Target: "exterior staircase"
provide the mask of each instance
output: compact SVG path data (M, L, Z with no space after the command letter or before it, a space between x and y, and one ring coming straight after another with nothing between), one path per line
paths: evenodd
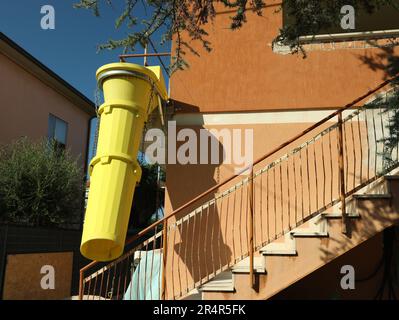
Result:
M80 270L80 299L118 299L133 300L182 299L265 299L269 298L399 221L399 148L398 141L393 145L389 138L394 136L388 125L399 110L384 110L384 101L378 99L362 107L355 107L362 101L373 97L393 81L388 80L373 90L332 114L254 162L247 175L236 175L213 187L139 233L127 241L125 254L116 260L104 266L94 261Z
M340 256L369 239L386 228L391 226L399 221L399 176L397 170L393 170L392 175L387 175L353 196L347 203L350 230L352 230L352 235L349 242L347 235L342 234L340 209L338 205L329 212L322 213L309 221L306 226L302 226L287 233L282 237L259 250L258 264L263 266L263 270L256 268L259 279L259 284L257 290L248 290L248 278L233 269L225 272L202 286L197 292L193 292L191 298L200 299L267 299L308 275L332 260ZM241 264L241 269L249 273L249 260L242 260L245 264Z

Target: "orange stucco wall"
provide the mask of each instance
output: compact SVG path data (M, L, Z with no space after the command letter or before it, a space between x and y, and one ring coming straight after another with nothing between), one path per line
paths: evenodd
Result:
M221 119L218 124L190 125L178 124L178 128L208 129L254 129L254 151L253 158L257 159L323 118L312 117L313 121L304 121L299 114L295 120L287 123L284 111L302 111L307 114L316 115L316 110L340 108L380 84L387 76L384 69L388 57L399 54L398 47L374 47L365 41L346 41L336 45L331 43L306 46L307 56L278 53L273 51L272 43L282 25L282 12L276 12L280 1L270 1L261 18L248 12L248 23L237 31L228 30L231 13L219 13L214 23L208 26L209 38L214 50L210 53L205 52L198 43L191 43L200 52L200 57L189 54L185 57L190 66L187 70L176 72L171 78L170 86L171 96L181 119L186 120L196 114L207 114L214 117L217 112L220 119L232 112L247 115L255 110L267 118L271 111L278 112L275 122L244 123L240 120L235 124L224 123ZM244 216L245 212L233 207L225 201L223 211L220 204L216 205L208 222L206 212L196 225L182 224L171 231L168 253L170 257L167 267L169 294L177 293L185 281L194 283L200 280L203 270L216 265L211 254L221 251L226 255L226 262L233 258L241 232L231 227L231 223ZM168 214L201 193L232 175L232 167L227 165L177 165L166 166L166 187L165 212ZM320 132L323 128L319 128L268 159L264 164L268 163ZM380 253L378 238L359 249L361 256L365 250L373 250L376 256ZM307 194L317 203L316 186L310 186ZM204 229L216 234L218 239L204 238ZM258 214L264 217L266 211L255 206L255 222ZM255 228L255 238L263 236L258 223ZM370 264L361 264L366 273L375 261L369 260ZM258 186L255 197L268 192ZM349 176L356 177L356 170L348 167ZM191 252L200 252L205 257L203 261ZM242 223L241 238L246 239L244 223ZM336 271L329 267L323 277ZM247 286L247 278L243 276L242 288ZM373 290L371 285L365 289L370 296ZM333 138L333 155L337 150L336 142ZM362 132L359 136L365 134L364 128L354 126ZM357 161L349 157L346 161L352 164ZM309 280L305 286L311 286L315 280ZM321 162L315 164L320 172ZM255 298L265 298L264 293ZM219 298L228 298L221 295L215 295ZM285 221L291 219L282 215ZM339 161L331 161L337 166ZM292 208L293 194L290 198ZM188 213L192 206L182 214ZM320 240L312 239L315 244ZM338 189L334 181L334 190ZM293 212L285 207L286 212Z
M0 88L1 109L0 122L0 144L8 143L20 137L25 136L35 139L39 139L42 137L47 137L48 131L48 119L50 113L60 118L68 123L67 147L75 157L80 157L81 165L83 166L86 154L88 129L88 123L90 115L81 110L66 98L42 82L37 78L0 53L0 79L1 83Z
M399 52L397 48L365 48L366 42L351 42L338 46L331 45L308 51L305 60L301 54L281 54L272 52L272 43L282 25L282 12L275 13L281 1L268 1L268 5L261 17L248 12L248 22L238 31L229 30L231 12L218 14L214 23L208 27L209 37L213 49L211 53L205 52L199 43L192 43L193 47L198 50L200 57L187 54L186 59L190 66L188 70L176 73L171 79L171 99L191 105L191 110L202 112L212 112L323 108L334 108L342 106L364 93L381 82L386 73L377 66L386 64L388 56ZM363 63L366 57L370 63ZM350 49L355 46L359 49Z

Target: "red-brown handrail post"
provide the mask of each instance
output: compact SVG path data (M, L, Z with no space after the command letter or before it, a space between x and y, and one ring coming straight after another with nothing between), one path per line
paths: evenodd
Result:
M254 234L254 203L253 199L254 191L254 175L253 166L251 169L249 188L249 204L250 208L249 213L249 222L248 226L249 242L248 240L249 246L249 271L250 287L253 288L254 280L253 282L254 276L254 240L253 242Z
M79 273L80 277L79 275L79 300L83 300L83 293L84 289L83 285L84 285L83 283L84 271L81 269Z
M162 252L163 262L162 267L161 292L161 300L165 300L166 296L166 272L167 252L167 227L168 221L167 218L164 222L162 234L163 244Z
M80 269L79 286L79 300L83 300L84 292L84 275L85 271L89 270L90 269L94 266L98 264L98 262L96 261L92 261L87 265Z
M342 224L342 233L346 233L347 231L346 207L345 198L345 181L344 162L343 147L344 149L343 140L343 126L342 113L341 111L338 115L338 152L339 178L339 182L340 192L339 196L341 204Z

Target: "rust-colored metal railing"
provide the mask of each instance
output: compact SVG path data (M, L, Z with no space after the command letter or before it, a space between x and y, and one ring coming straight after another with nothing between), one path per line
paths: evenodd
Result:
M385 110L383 105L368 105L358 108L359 103L377 93L391 83L391 79L320 121L255 161L252 166L216 185L175 210L168 216L141 231L127 241L126 252L122 257L104 266L94 261L80 270L79 299L124 299L128 300L163 299L179 299L244 259L248 259L250 285L253 286L254 262L256 251L318 214L341 204L343 224L343 232L346 232L346 215L345 200L358 190L398 165L399 147L384 142L390 134L387 125L399 110ZM294 143L295 147L288 148ZM249 172L246 176L240 175Z

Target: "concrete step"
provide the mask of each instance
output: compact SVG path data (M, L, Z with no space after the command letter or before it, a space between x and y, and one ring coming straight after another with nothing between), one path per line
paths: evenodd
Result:
M249 257L248 257L235 264L231 269L233 273L249 273L250 271L250 261ZM266 273L265 262L265 258L264 256L260 256L258 257L254 257L254 272L257 273L264 274Z
M325 219L320 215L317 216L308 221L308 226L306 227L300 227L293 230L289 233L294 237L328 237L328 223L326 219Z
M360 199L388 199L392 198L392 195L388 193L386 194L364 194L354 195L355 199L359 200Z
M284 237L284 241L282 242L278 242L276 241L271 243L260 249L260 253L261 253L266 256L269 255L278 255L293 256L297 255L296 244L295 238L290 234L292 233L287 233Z
M226 271L221 273L216 276L211 280L198 288L201 292L234 292L234 277L232 272L230 271Z
M191 291L183 298L180 300L202 300L202 292L198 289L196 288Z
M322 213L321 214L322 217L328 219L337 219L342 218L342 208L341 203L338 203L335 205L327 211ZM346 200L346 211L347 217L352 218L359 218L360 216L357 212L356 207L356 203L355 199L351 198Z

